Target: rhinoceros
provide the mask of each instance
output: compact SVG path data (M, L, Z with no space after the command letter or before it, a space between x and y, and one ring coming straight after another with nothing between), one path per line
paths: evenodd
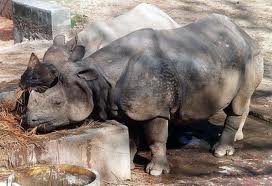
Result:
M181 26L164 12L155 6L150 4L142 3L122 15L106 21L101 21L95 22L89 25L66 43L64 35L60 35L54 38L53 44L45 53L43 60L44 63L48 63L47 65L54 64L52 65L58 69L62 69L63 65L62 63L68 60L74 61L81 60L85 56L89 55L113 41L133 31L144 28L163 29L171 29L180 27ZM29 83L34 87L41 91L47 87L53 82L46 78L47 71L39 68L37 66L34 68L30 68L31 64L29 66L25 72L24 76L32 77ZM24 103L28 93L26 91L17 104L17 108L20 113L24 110ZM30 61L36 61L32 54ZM38 81L42 79L44 80L42 82ZM60 50L56 49L60 47Z
M58 43L64 45L65 53L64 55L74 61L78 60L81 58L86 57L90 55L99 49L109 44L109 43L134 31L145 28L162 29L171 29L180 27L180 25L176 22L164 12L155 6L150 4L142 3L137 6L129 11L119 16L109 20L105 21L98 21L86 26L84 29L66 43L60 43L64 41L63 37L58 36L58 39L55 39ZM53 65L62 67L62 63L54 59L61 54L59 53L54 53L55 49L49 48L45 54L43 62L50 62L55 64ZM85 47L85 51L78 49L79 45ZM75 50L74 54L71 53Z
M180 27L180 25L176 22L164 12L155 6L150 4L142 3L137 6L124 14L117 17L113 19L110 19L106 21L95 22L89 25L82 31L77 35L78 45L82 45L86 48L86 52L85 57L90 55L99 49L105 46L111 42L132 32L139 29L148 28L159 29L157 30L164 29L171 29Z
M114 118L122 122L132 121L139 125L143 125L146 138L152 153L151 162L146 166L146 171L152 175L159 175L170 171L166 155L166 145L168 134L168 123L173 120L182 123L194 120L199 120L208 118L223 108L227 116L220 140L213 147L214 156L220 157L234 154L234 141L242 138L242 128L248 115L251 96L263 78L263 59L257 45L247 34L228 17L217 14L212 14L183 27L167 30L141 29L114 41L108 45L82 60L74 62L68 59L61 69L57 69L52 65L40 63L34 54L30 63L32 68L38 67L48 73L42 82L51 82L45 91L32 91L28 103L26 115L27 124L31 127L40 127L46 130L51 130L58 126L67 125L71 123L81 121L93 115L102 120ZM24 74L20 83L26 87L31 85L31 78ZM61 50L56 45L56 49Z

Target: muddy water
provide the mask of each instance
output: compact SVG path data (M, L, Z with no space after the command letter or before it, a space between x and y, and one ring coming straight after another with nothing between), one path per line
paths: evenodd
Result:
M57 166L38 166L30 168L26 168L18 171L15 174L13 181L23 186L31 186L35 185L40 186L80 186L87 185L95 180L95 175L91 172L87 170L80 167L67 165L59 165Z
M88 184L89 182L90 184L90 180L88 176L77 176L69 174L60 173L55 171L50 171L50 172L37 177L26 177L19 179L16 180L16 183L19 183L20 185L27 186L35 185L44 186L83 186Z

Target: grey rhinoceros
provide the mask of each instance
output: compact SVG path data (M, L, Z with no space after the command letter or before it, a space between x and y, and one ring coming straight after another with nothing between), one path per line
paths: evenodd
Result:
M120 16L104 21L98 21L88 25L74 37L72 37L66 44L64 35L55 36L53 44L45 53L43 59L43 63L47 63L47 65L52 65L58 69L63 69L63 62L69 60L74 61L81 60L85 56L87 56L93 53L99 49L107 45L111 42L133 31L144 28L163 29L171 29L181 27L175 21L164 12L157 7L150 4L142 3ZM39 90L49 86L52 82L47 77L48 72L41 70L37 66L34 68L30 68L31 63L24 74L31 75L31 87L38 87ZM25 92L22 100L17 103L17 108L20 113L24 109L24 105L27 92ZM36 60L32 56L30 61ZM42 79L44 80L42 82L38 81ZM36 70L36 74L32 72ZM60 50L57 49L59 46Z
M150 4L142 3L122 15L106 21L99 21L88 25L74 37L69 40L65 45L64 38L60 36L58 38L55 38L55 42L62 44L64 49L65 53L56 52L56 50L49 48L45 54L43 62L53 63L57 67L62 68L62 64L60 60L55 60L58 55L65 61L68 56L72 61L76 61L93 53L99 49L109 44L109 43L134 31L145 28L162 29L171 29L181 27L175 21L164 12L155 6ZM84 52L84 50L80 50L80 46L86 47Z
M95 114L100 120L116 118L120 121L133 121L139 125L143 125L152 156L151 162L146 166L146 171L152 175L159 175L170 171L166 155L166 143L168 135L168 122L172 120L178 120L182 122L208 118L223 108L227 115L223 132L219 140L213 147L214 155L219 157L234 154L235 135L237 139L242 139L242 128L249 111L250 100L254 91L261 81L263 76L263 59L253 40L227 16L212 14L186 26L175 29L165 30L141 29L114 41L83 60L75 62L68 59L61 69L57 69L52 65L40 63L34 54L30 62L32 70L38 65L40 70L47 74L45 80L41 77L41 82L52 82L44 91L32 91L29 100L26 115L27 122L30 127L39 127L50 130L56 127L83 120ZM23 74L20 84L25 87L31 86L31 75ZM56 44L55 49L61 52L61 47Z
M101 21L95 22L89 25L82 31L78 33L78 45L82 45L86 48L86 52L85 56L88 56L96 51L101 48L107 45L111 42L132 32L139 29L148 28L159 29L157 30L164 29L171 29L181 27L175 21L164 12L157 7L150 4L142 3L137 6L129 11L117 17L108 20L103 22Z

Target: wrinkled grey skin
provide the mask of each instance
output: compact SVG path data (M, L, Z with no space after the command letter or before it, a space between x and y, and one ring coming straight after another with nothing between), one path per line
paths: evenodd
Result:
M67 60L59 71L60 77L56 85L48 89L43 93L32 91L29 99L27 115L28 124L33 127L44 123L43 127L51 129L59 125L64 125L74 122L83 120L95 112L101 119L108 119L114 117L121 121L132 120L144 125L146 135L152 154L152 159L145 170L152 175L159 175L170 171L166 155L166 144L168 133L168 121L173 120L183 123L188 121L208 118L223 108L227 115L223 132L218 142L213 149L215 156L220 157L234 154L234 141L242 138L242 128L249 111L250 98L262 79L263 73L263 62L262 57L251 38L227 17L221 15L213 14L184 27L172 30L157 31L150 29L139 30L115 41L86 58L82 61L74 62Z

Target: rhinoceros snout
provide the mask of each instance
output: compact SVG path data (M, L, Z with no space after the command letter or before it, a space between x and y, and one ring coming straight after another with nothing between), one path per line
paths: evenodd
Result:
M23 119L24 119L24 120L26 127L31 128L35 127L43 123L45 123L45 121L43 121L42 117L41 117L37 115L32 114L30 111L27 111Z

